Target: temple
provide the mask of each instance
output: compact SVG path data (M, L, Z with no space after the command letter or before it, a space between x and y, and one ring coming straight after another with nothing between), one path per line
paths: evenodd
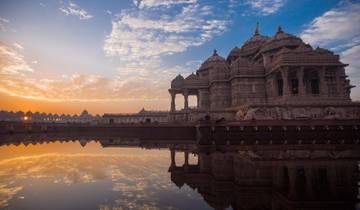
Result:
M284 32L279 25L274 36L270 37L261 35L258 23L252 37L244 43L242 47L232 49L226 59L222 57L214 50L213 54L201 64L200 68L185 78L179 75L171 81L169 92L171 96L170 120L177 121L195 121L206 117L217 120L221 119L230 120L273 119L356 119L360 118L360 103L351 101L350 92L352 87L344 69L347 65L339 61L339 56L328 50L320 48L313 49L310 45L305 43L298 37ZM176 111L175 98L179 94L184 96L184 108ZM189 95L195 95L197 99L197 105L195 109L189 109L188 100Z

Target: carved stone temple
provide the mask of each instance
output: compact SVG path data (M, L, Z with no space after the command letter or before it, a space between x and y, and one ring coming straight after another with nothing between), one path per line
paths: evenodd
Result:
M326 49L318 48L314 49L310 45L305 43L298 37L284 32L279 25L273 37L261 35L257 23L253 36L240 47L233 48L226 58L221 57L215 50L211 56L202 63L199 69L185 78L179 75L171 81L169 92L171 96L171 103L170 116L171 120L186 121L194 121L208 117L215 120L223 119L231 120L272 119L276 120L285 119L360 119L360 102L351 102L350 91L353 87L348 79L344 68L348 65L341 62L338 55ZM184 108L180 110L175 109L175 97L179 94L184 96ZM193 109L188 107L188 99L189 95L195 95L197 99L197 107Z

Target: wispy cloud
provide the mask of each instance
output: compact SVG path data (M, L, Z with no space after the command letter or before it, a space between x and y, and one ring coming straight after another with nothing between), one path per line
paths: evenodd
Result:
M179 4L192 4L197 3L197 0L135 0L133 1L136 6L140 8L144 8L159 7L163 6L164 7L168 7Z
M112 29L109 35L105 39L103 48L106 55L118 59L120 64L118 68L121 82L124 86L137 84L139 80L144 84L150 84L141 87L137 93L142 95L148 92L147 88L151 87L160 97L168 98L167 90L170 80L177 74L181 72L189 72L187 65L165 66L162 60L164 56L184 52L191 47L200 46L226 31L230 23L230 19L228 15L218 16L214 14L227 14L226 11L219 11L220 9L208 4L201 4L194 0L167 1L145 0L143 1L134 1L136 8L121 11L112 22Z
M33 70L27 63L24 58L24 57L20 51L18 50L22 50L22 46L16 43L14 43L14 47L9 46L4 44L0 42L0 73L1 75L6 74L12 74L10 75L18 74L22 74L25 72L32 72Z
M4 32L8 31L7 30L6 26L9 22L10 24L10 20L0 17L0 30Z
M178 15L171 17L167 14L168 10L149 10L145 9L137 10L126 10L120 13L117 19L112 22L112 30L105 40L104 49L107 56L117 56L128 61L136 61L139 59L147 59L185 51L188 47L201 45L209 40L213 37L222 33L226 30L229 21L209 16L209 6L205 9L198 4L194 3L183 7Z
M273 14L277 12L280 8L284 6L287 0L246 0L245 3L245 5L249 5L255 14L258 15L265 16Z
M356 87L356 88L352 90L352 95L353 99L360 100L360 51L360 45L356 45L342 52L341 53L340 55L342 59L343 60L341 61L350 65L346 68L348 74L350 75L351 83L357 86Z
M68 16L69 15L77 16L80 20L85 20L93 18L93 16L86 11L87 10L81 8L76 4L72 2L68 2L70 3L66 6L60 7L59 10L64 13L64 14Z
M360 3L344 3L339 7L331 10L324 13L323 15L316 18L309 24L301 34L301 38L305 41L314 45L331 46L329 45L350 43L355 40L358 40L360 36Z
M360 50L360 3L353 3L346 1L342 1L337 7L326 12L321 16L314 19L311 23L306 26L305 30L301 33L301 37L304 41L316 46L317 45L335 50L339 53L343 62L350 64L346 69L348 74L350 75L351 83L360 86L360 56L359 58ZM352 91L352 97L359 100L360 98L360 92L359 87Z
M64 76L54 79L36 79L32 73L34 70L26 61L23 54L24 48L19 46L10 46L0 42L0 91L10 95L27 98L51 101L109 101L132 100L157 100L160 98L166 98L165 92L161 91L167 88L153 81L137 77L132 77L125 80L118 76L110 79L100 75L82 74L62 75ZM37 64L39 61L32 61L31 64Z
M20 44L16 42L14 44L13 42L13 47L14 45L17 49L22 50L25 48Z
M42 79L31 73L36 66L31 60L26 63L23 55L27 51L20 45L14 45L10 47L5 44L1 44L2 49L8 50L0 55L1 62L0 91L16 96L35 99L54 101L110 101L133 100L168 100L167 90L171 79L179 73L187 74L196 70L197 63L189 63L177 65L170 65L163 62L164 56L183 52L192 47L201 45L226 31L230 23L230 18L226 15L217 16L216 14L226 14L226 11L220 12L221 8L207 4L201 4L196 1L143 1L131 9L125 9L115 16L112 22L112 31L106 36L103 47L104 53L114 61L118 71L117 75L111 78L93 74L81 74L73 73L62 77ZM70 2L68 7L62 7L62 11L68 15L76 15L80 18L90 14L80 15L69 8L76 8L82 11L78 6ZM12 70L12 75L8 72ZM27 69L31 71L22 71Z

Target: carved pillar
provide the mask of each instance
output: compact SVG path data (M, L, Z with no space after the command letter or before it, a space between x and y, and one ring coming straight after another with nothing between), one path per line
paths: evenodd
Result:
M327 169L328 179L329 183L329 187L331 195L334 196L336 195L336 172L334 167L333 166L329 166Z
M272 88L271 95L273 98L277 96L278 96L277 83L278 78L277 78L276 74L273 74L272 77Z
M283 82L283 96L286 96L290 95L289 85L288 76L288 67L281 69L282 76Z
M298 85L299 85L298 87L299 95L302 96L306 95L305 85L304 82L305 82L304 77L304 67L302 66L297 72Z
M310 168L305 168L306 185L306 192L308 196L312 199L314 198L313 188L312 183L313 176L312 169Z
M185 158L184 164L184 168L186 172L188 169L189 163L188 158L189 160L189 155L188 151L185 151L184 154L184 160Z
M175 99L176 95L174 92L170 92L171 96L171 106L170 110L171 112L175 112L175 107L176 107L175 103Z
M188 91L186 90L185 89L183 93L184 97L184 109L187 110L188 110Z
M342 89L341 85L342 81L341 83L340 72L338 68L336 71L336 83L337 95L339 96L343 96L343 92L344 92Z
M169 167L175 167L176 163L175 162L175 150L172 148L170 148L171 154L171 166Z
M190 152L186 151L184 153L184 160L185 158L184 164L186 165L190 164L188 163L189 157L189 153Z
M326 71L326 67L324 66L320 69L319 73L319 77L320 89L320 96L326 96L327 98L328 94L328 89L326 81L325 73Z
M296 175L297 171L295 167L294 166L290 166L288 167L289 183L289 192L288 197L291 199L296 199L297 194L296 193L295 185L296 179Z
M199 99L200 95L198 92L196 96L197 96L197 109L201 108L200 107L200 97Z

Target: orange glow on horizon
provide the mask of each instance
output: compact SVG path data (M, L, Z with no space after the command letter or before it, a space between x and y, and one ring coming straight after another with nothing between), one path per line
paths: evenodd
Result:
M63 102L53 102L22 98L21 97L11 96L4 93L0 92L0 110L11 111L16 112L21 111L25 113L29 111L34 112L32 113L38 112L43 113L41 112L56 114L79 114L85 109L89 111L89 113L94 115L99 114L101 115L105 113L138 113L143 107L147 110L168 110L169 108L170 100L137 101L115 101L81 102L71 102L67 101Z

